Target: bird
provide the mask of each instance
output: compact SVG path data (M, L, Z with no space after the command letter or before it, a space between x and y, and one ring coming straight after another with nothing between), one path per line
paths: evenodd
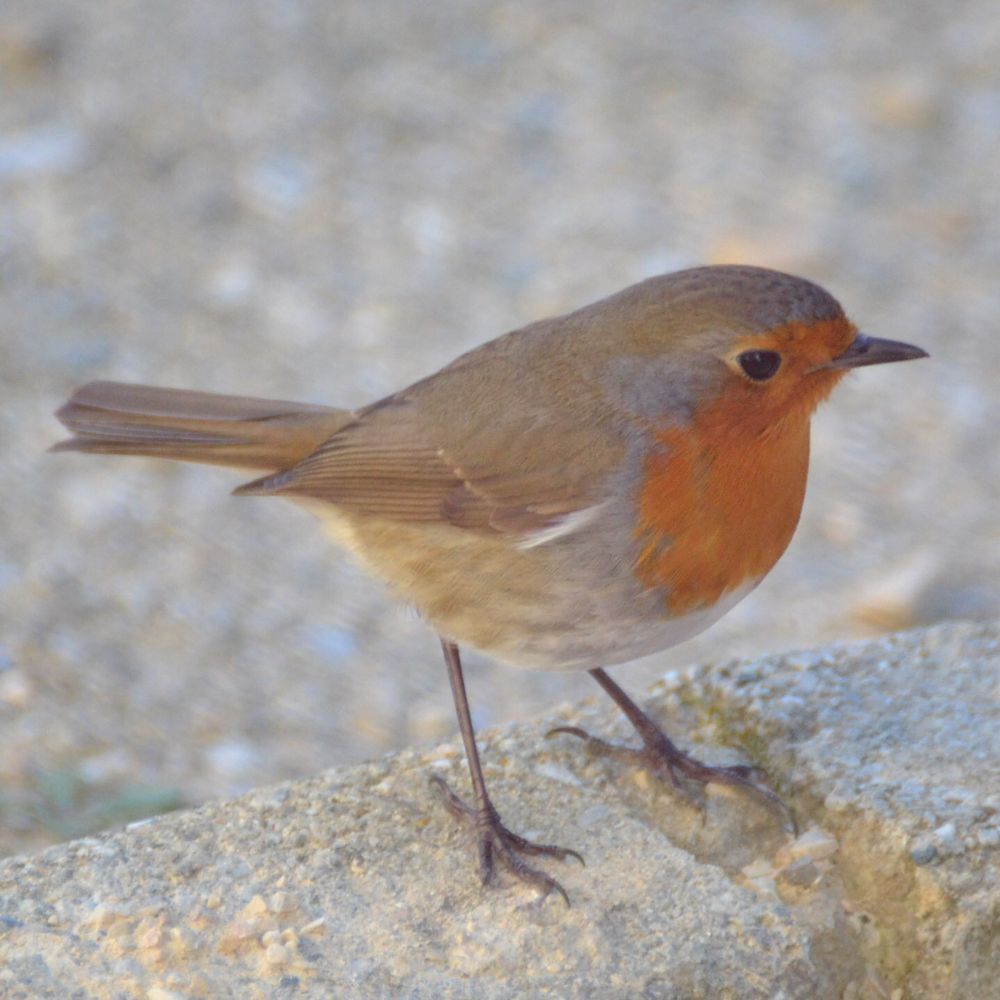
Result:
M574 727L558 727L607 755L628 756L680 790L685 783L737 785L791 815L761 769L751 765L707 766L679 748L607 673L607 668L678 644L709 627L759 585L790 543L799 519L807 480L811 415L844 376L857 367L928 357L922 348L861 333L831 294L807 279L760 267L716 264L655 276L577 310L527 325L485 343L410 386L357 410L105 381L84 384L56 413L71 435L52 450L145 456L221 465L257 473L235 495L288 498L317 512L340 544L422 616L440 637L471 780L471 803L436 778L446 809L473 829L483 886L499 884L498 867L545 895L566 890L535 858L584 859L572 849L530 841L506 827L486 787L466 692L460 650L467 647L519 668L587 671L624 712L643 742L640 750L622 748Z

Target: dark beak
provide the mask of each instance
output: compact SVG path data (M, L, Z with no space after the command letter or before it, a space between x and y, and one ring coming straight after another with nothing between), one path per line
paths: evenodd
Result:
M818 367L823 370L849 369L864 366L924 358L930 356L923 349L906 343L885 339L874 338L860 333L844 352L825 364Z

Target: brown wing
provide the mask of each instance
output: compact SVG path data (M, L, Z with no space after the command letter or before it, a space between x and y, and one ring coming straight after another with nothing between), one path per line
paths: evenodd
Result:
M357 419L292 468L239 488L241 494L308 497L391 519L448 523L471 530L528 533L550 527L565 515L600 502L602 482L625 450L623 436L605 419L595 419L593 392L576 380L575 392L561 393L554 387L564 382L550 367L528 365L504 356L491 344L438 374L359 413Z

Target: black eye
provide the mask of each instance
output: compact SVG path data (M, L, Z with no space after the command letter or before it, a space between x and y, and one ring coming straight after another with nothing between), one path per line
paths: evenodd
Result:
M737 360L745 374L754 381L765 381L774 376L780 367L782 358L778 352L763 350L753 350L742 353L738 356Z

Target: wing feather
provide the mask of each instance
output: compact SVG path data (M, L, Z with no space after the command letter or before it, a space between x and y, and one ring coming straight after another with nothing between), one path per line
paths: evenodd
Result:
M256 495L284 495L322 500L355 511L405 521L439 522L468 530L528 536L557 527L567 516L603 502L606 477L618 466L637 427L582 371L577 353L527 328L476 349L436 374L357 413L356 418L292 468L242 486L237 492Z
M237 493L253 495L283 495L323 500L342 507L399 520L447 523L470 530L528 534L550 528L566 515L586 508L594 501L594 470L581 462L581 453L567 453L559 464L532 469L520 456L532 448L532 441L512 433L500 469L481 456L466 464L449 449L429 442L419 417L407 404L379 411L378 419L360 417L301 462L286 471L254 481L238 489Z

